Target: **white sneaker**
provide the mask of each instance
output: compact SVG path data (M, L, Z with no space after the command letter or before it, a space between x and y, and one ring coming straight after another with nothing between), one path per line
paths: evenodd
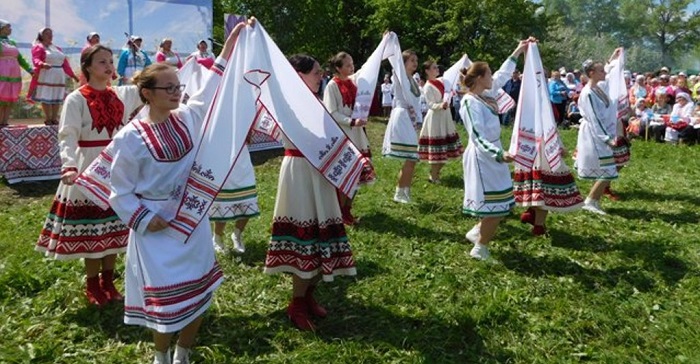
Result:
M478 222L472 229L465 234L466 239L471 242L471 243L476 244L479 242L480 238L480 225Z
M603 210L601 208L598 201L592 200L588 202L585 202L582 208L583 209L587 211L602 215L607 215L607 213Z
M235 252L241 254L245 252L245 246L242 237L242 231L237 228L235 228L233 233L231 234L231 238L233 242L233 248Z
M473 258L484 261L489 260L491 256L488 247L484 245L480 244L475 244L471 251L469 255Z
M409 189L407 188L403 188L397 187L396 190L393 200L396 202L406 204L410 203Z
M160 352L156 350L154 359L153 364L171 364L171 360L170 349L169 349L165 352Z
M188 364L190 363L189 358L191 351L192 350L188 349L182 347L178 345L176 345L175 354L174 352L173 360L172 364Z
M225 253L225 246L223 241L223 237L220 235L214 234L213 237L213 245L216 253Z

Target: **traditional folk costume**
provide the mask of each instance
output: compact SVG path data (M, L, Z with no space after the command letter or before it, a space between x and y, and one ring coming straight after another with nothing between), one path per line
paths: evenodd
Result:
M207 52L196 51L192 53L191 53L189 57L187 58L193 58L196 62L200 64L206 68L211 68L214 62L214 57L211 53Z
M579 178L593 180L613 180L619 178L613 154L613 148L607 143L617 137L617 104L610 99L607 92L607 82L601 80L596 87L592 87L590 82L582 89L578 104L582 117L577 140L575 168Z
M62 161L62 173L71 172L82 173L109 143L120 128L127 124L133 112L142 105L136 87L121 87L96 90L87 84L68 95L62 111L58 134L60 153ZM97 259L124 251L127 243L128 228L111 209L104 210L90 200L74 185L66 185L61 181L35 249L57 259L71 259L84 258Z
M139 49L135 49L135 46L128 46L122 50L119 56L117 67L117 73L121 76L127 78L126 83L121 77L119 83L120 84L131 84L131 79L137 71L141 71L147 66L151 64L151 60L145 52Z
M336 275L355 275L356 271L351 249L344 225L340 207L336 198L336 190L287 139L283 138L285 149L285 155L281 166L272 229L272 234L266 259L264 272L270 274L284 272L294 274L303 279L310 279L320 274L324 281L332 281Z
M90 173L81 175L78 183L88 190L96 200L108 203L130 226L125 272L126 290L124 323L144 326L162 333L179 331L205 312L211 304L213 293L223 281L223 274L215 258L211 229L207 219L199 220L186 241L173 230L172 222L182 199L183 187L194 168L195 149L203 135L201 126L221 78L221 71L226 63L224 59L218 58L202 89L174 111L166 121L159 123L149 123L137 118L122 129L89 169ZM172 224L168 228L155 232L147 231L147 225L156 214ZM108 176L107 182L99 179L100 175ZM197 202L185 200L185 204Z
M383 83L381 86L382 99L381 97L382 105L384 107L390 107L392 106L393 96L392 97L393 91L393 87L391 83Z
M422 120L420 110L416 110L409 98L413 98L418 99L421 94L420 87L412 77L408 77L402 83L396 73L392 77L392 83L396 85L392 109L383 142L382 153L384 156L407 160L418 161L418 139L414 125L419 123ZM409 81L411 95L405 95L405 88L398 86L403 84Z
M174 67L181 68L183 64L182 63L180 58L179 55L171 51L172 52L166 52L160 51L156 53L156 62L162 63L166 63L171 65Z
M516 205L526 207L535 207L553 211L571 211L581 207L583 200L571 172L564 162L562 155L563 148L547 90L544 86L546 81L538 48L535 43L530 42L525 61L522 86L523 90L520 94L509 154L515 156L514 193ZM534 210L528 209L530 215L524 214L521 220L534 224ZM533 229L534 234L540 235Z
M463 154L463 161L465 192L463 206L463 213L479 217L507 216L515 203L513 192L513 185L508 165L502 161L504 151L500 139L501 129L498 114L498 104L499 90L511 76L516 66L516 60L511 57L503 63L498 71L494 73L493 78L492 88L479 95L468 93L461 100L460 115L469 134L469 143Z
M18 101L20 92L22 87L22 83L20 65L27 73L32 73L32 69L28 62L23 57L16 46L15 41L6 37L0 37L0 106L10 106Z
M39 42L32 47L32 59L34 67L34 75L31 82L27 96L31 101L47 104L62 104L66 96L65 79L65 74L75 79L75 75L68 62L66 55L62 52L61 48L54 45L45 46ZM48 64L51 68L45 69L41 67Z
M624 74L625 62L626 59L624 49L622 49L617 59L611 63L608 84L608 95L615 105L616 112L616 137L617 135L616 143L613 147L613 157L618 170L628 164L630 160L630 148L623 122L630 117L630 107L629 92ZM610 194L609 185L605 192Z
M458 158L463 153L462 145L449 109L443 109L442 107L444 100L444 86L443 81L439 80L428 80L424 87L425 96L428 106L428 111L425 117L420 134L418 152L420 160L425 160L432 164L445 163L450 159Z
M357 92L357 87L352 78L341 80L337 77L333 77L324 90L323 103L330 114L364 156L368 158L372 156L368 139L364 127L360 127L354 126L354 122L351 116L353 112L353 108ZM376 174L367 172L363 174L359 183L366 184L370 184L376 181Z
M239 219L255 217L260 214L258 203L255 177L253 165L251 161L250 154L246 146L241 152L233 170L232 170L212 205L209 211L209 219L213 222L219 222L234 221Z

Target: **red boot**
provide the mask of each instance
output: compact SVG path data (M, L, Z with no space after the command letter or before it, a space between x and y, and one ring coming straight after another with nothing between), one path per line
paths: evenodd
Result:
M546 228L542 225L534 225L532 229L532 234L535 236L541 236L546 234Z
M305 298L309 313L316 317L321 318L325 318L327 315L327 310L317 302L313 296L313 293L316 287L315 285L310 285L307 289L306 293L304 298Z
M604 191L604 195L608 197L609 199L613 201L617 201L621 200L620 196L611 190L610 186L607 186Z
M90 304L95 305L99 307L106 305L109 301L103 292L100 287L100 279L98 275L93 277L88 277L86 285L86 295L88 300Z
M534 226L535 222L535 208L531 207L521 214L520 219L521 223L525 223L530 224Z
M113 280L114 282L113 270L106 271L102 271L100 279L100 286L104 294L109 301L123 301L124 298L114 285Z
M351 206L349 205L344 205L346 206L341 206L342 219L344 224L350 226L354 225L356 222L354 217L351 212Z
M287 309L287 315L294 325L296 327L300 330L305 331L315 331L316 329L312 322L310 320L308 313L309 309L307 305L305 297L294 297L290 303Z

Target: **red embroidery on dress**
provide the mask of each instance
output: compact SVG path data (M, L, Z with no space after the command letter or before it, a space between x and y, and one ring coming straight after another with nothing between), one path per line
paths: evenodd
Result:
M106 128L110 139L113 135L113 132L121 127L124 114L124 105L113 90L110 88L103 90L96 90L88 85L85 85L79 89L81 94L86 100L92 119L92 129L100 133Z
M144 122L140 120L136 121L135 125L153 157L157 160L167 162L179 160L187 154L193 147L193 141L185 124L179 119L172 115L164 122L155 124Z
M340 92L342 97L343 105L352 108L354 107L355 99L357 92L357 87L351 79L341 80L337 77L334 77L333 81L334 80L338 86Z

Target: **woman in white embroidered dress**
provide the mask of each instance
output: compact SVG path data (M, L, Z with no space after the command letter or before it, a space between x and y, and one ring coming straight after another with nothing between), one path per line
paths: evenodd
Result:
M444 82L438 78L439 68L435 61L430 60L423 63L423 71L427 81L423 89L425 94L428 110L423 123L420 134L418 152L419 158L428 162L431 167L429 181L435 183L439 183L440 171L448 160L458 158L463 152L462 145L449 109L449 102L444 101Z
M174 67L181 68L182 64L181 60L178 54L172 51L172 39L168 38L164 38L160 44L159 50L156 54L156 62L169 64Z
M516 67L517 57L523 53L527 46L529 40L523 40L493 76L486 62L473 62L468 69L462 69L463 83L469 90L461 101L460 114L469 135L469 143L463 154L464 182L465 186L463 212L481 219L466 235L466 238L474 244L469 256L486 261L490 256L488 247L502 218L508 215L514 205L513 185L508 164L514 160L513 156L503 149L500 139L501 130L496 99L498 91L512 75Z
M281 166L270 241L265 264L265 273L271 274L284 272L292 274L292 298L287 309L287 315L296 327L306 331L315 329L310 316L321 318L326 317L327 313L326 309L317 303L313 295L319 280L332 281L336 275L355 275L355 266L351 249L343 222L340 207L336 198L336 190L284 136L285 155ZM289 61L310 90L316 90L320 86L322 71L317 61L306 55L294 55Z
M77 82L79 81L69 64L67 58L60 48L53 44L53 33L51 28L44 28L39 31L31 51L34 68L34 74L28 91L27 98L35 102L41 103L42 109L45 114L45 125L58 125L59 107L63 104L66 93L65 76L67 75Z
M404 160L404 164L399 172L397 184L393 200L400 203L410 203L410 189L415 168L418 158L418 139L415 127L422 121L421 110L414 110L413 103L409 102L408 97L421 98L421 88L414 78L409 76L406 80L400 80L395 71L391 81L395 86L395 92L393 106L383 141L382 154L385 156ZM418 66L417 55L413 50L405 50L402 54L406 75L413 75ZM405 95L402 87L406 82L410 83L411 95Z
M368 120L351 118L357 92L357 87L354 80L354 63L352 58L347 52L339 52L330 61L330 65L336 73L324 90L323 103L330 114L364 156L371 158L370 145L364 127ZM345 225L352 225L356 222L351 212L352 200L339 195ZM376 178L375 172L363 171L360 181L361 184L369 184L374 182Z
M59 146L62 162L62 176L53 202L35 247L39 251L58 260L79 259L83 258L86 270L86 295L90 303L100 306L114 300L119 301L124 299L113 284L113 273L117 254L126 250L128 228L111 209L104 210L89 200L74 184L76 179L111 141L119 129L128 123L131 114L142 104L135 87L127 86L112 88L106 86L115 73L111 49L98 45L86 49L81 56L81 67L87 83L68 95L62 113L58 134Z
M201 137L201 124L217 89L226 60L220 56L205 78L203 87L189 99L187 105L180 104L181 85L175 68L160 63L149 66L132 79L148 109L143 111L138 119L127 125L100 156L111 174L109 204L131 228L127 252L126 275L125 323L144 326L152 330L156 349L154 363L170 363L170 343L174 332L180 331L172 363L188 363L189 352L202 321L202 315L212 303L213 293L223 281L222 272L215 259L211 229L207 219L201 220L186 242L176 239L169 232L169 222L176 214L195 155L193 148ZM243 24L239 24L234 29L224 45L221 55L230 55Z
M582 115L581 126L578 133L576 161L574 165L580 179L596 180L584 202L583 209L595 213L605 215L605 211L601 209L599 201L610 181L619 178L613 153L613 149L622 141L617 135L617 103L610 100L607 90L606 71L603 63L589 60L584 63L584 73L589 77L589 81L583 89L579 98L579 107ZM617 48L609 61L616 60L621 49Z

